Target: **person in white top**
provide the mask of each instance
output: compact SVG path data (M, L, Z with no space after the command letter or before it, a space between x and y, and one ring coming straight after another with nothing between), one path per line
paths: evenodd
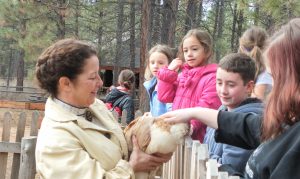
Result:
M256 64L255 85L253 92L251 96L256 97L264 101L271 90L272 88L272 79L271 75L266 72L265 64L264 63L262 52L265 48L267 44L268 35L266 31L260 27L252 26L252 27L246 30L241 37L239 41L239 49L238 51L245 54L249 56L254 60Z

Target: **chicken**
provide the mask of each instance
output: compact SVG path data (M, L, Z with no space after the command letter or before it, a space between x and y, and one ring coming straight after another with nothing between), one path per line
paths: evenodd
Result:
M126 140L128 144L129 151L132 152L132 143L131 139L132 135L136 136L139 146L141 150L148 154L160 153L165 154L170 153L175 151L178 144L179 144L183 141L184 137L188 132L189 128L188 124L182 123L172 125L168 123L164 122L163 118L158 118L152 117L150 113L146 113L142 116L137 118L128 125L124 130ZM155 175L155 171L151 171L150 173L141 172L136 174L136 179L152 179Z

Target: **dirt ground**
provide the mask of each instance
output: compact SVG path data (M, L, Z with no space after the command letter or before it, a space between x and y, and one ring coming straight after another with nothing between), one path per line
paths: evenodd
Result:
M32 110L15 109L7 108L0 108L0 141L2 141L2 134L3 126L4 114L9 111L10 112L12 113L13 121L11 125L10 138L10 142L15 142L16 134L16 129L19 117L22 112L25 112L26 114L26 123L25 132L24 136L29 136L30 134L30 130L31 118L34 111ZM12 161L12 155L10 152L8 156L8 160L7 169L6 178L11 178L8 176L10 176ZM36 176L36 179L40 178L37 176Z

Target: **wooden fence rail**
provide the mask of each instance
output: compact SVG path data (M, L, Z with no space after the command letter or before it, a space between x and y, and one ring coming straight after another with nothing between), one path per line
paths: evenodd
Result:
M43 102L28 102L22 101L24 102L18 101L1 100L0 101L0 108L9 108L18 109L35 110L44 110L45 108L45 103Z
M2 131L2 140L0 143L0 178L2 179L6 178L17 179L34 179L36 174L35 165L35 154L34 156L35 149L38 130L38 119L40 116L39 112L36 111L32 113L30 128L26 127L27 116L25 112L20 113L18 120L13 118L11 112L5 112L3 120L3 124L0 128L0 131ZM12 130L14 121L17 123L16 130ZM29 136L25 137L25 132L30 132ZM14 139L14 134L16 135Z

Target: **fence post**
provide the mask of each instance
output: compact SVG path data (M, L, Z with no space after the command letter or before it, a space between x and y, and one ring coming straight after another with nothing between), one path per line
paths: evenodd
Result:
M32 137L27 137L22 139L21 146L21 160L19 174L19 179L34 179L36 171L35 170L35 149L37 137L35 136L30 136Z
M128 110L124 110L122 111L121 122L121 126L125 128L127 125L126 121L128 112L126 111Z
M198 151L199 145L200 147L200 142L197 140L193 140L192 145L191 159L190 163L191 161L191 165L190 176L192 179L196 179L197 177L197 167L198 169L197 165Z
M228 179L229 176L227 172L219 172L218 175L218 179Z
M23 137L25 132L26 118L26 114L27 113L23 112L21 113L20 113L17 127L16 140L16 142L20 142L20 144ZM20 165L20 153L14 153L13 155L13 159L11 171L11 179L17 179L18 177L18 173Z
M206 179L218 179L218 170L217 161L213 159L209 159L206 163L207 169L206 175Z
M38 134L39 122L41 121L38 121L40 117L41 117L39 112L38 111L34 111L32 114L32 117L30 131L30 136L37 136Z
M190 177L191 173L191 159L190 161L192 154L192 147L193 139L192 141L191 137L187 137L185 138L184 153L184 173L183 178L187 178L185 179L192 178Z

